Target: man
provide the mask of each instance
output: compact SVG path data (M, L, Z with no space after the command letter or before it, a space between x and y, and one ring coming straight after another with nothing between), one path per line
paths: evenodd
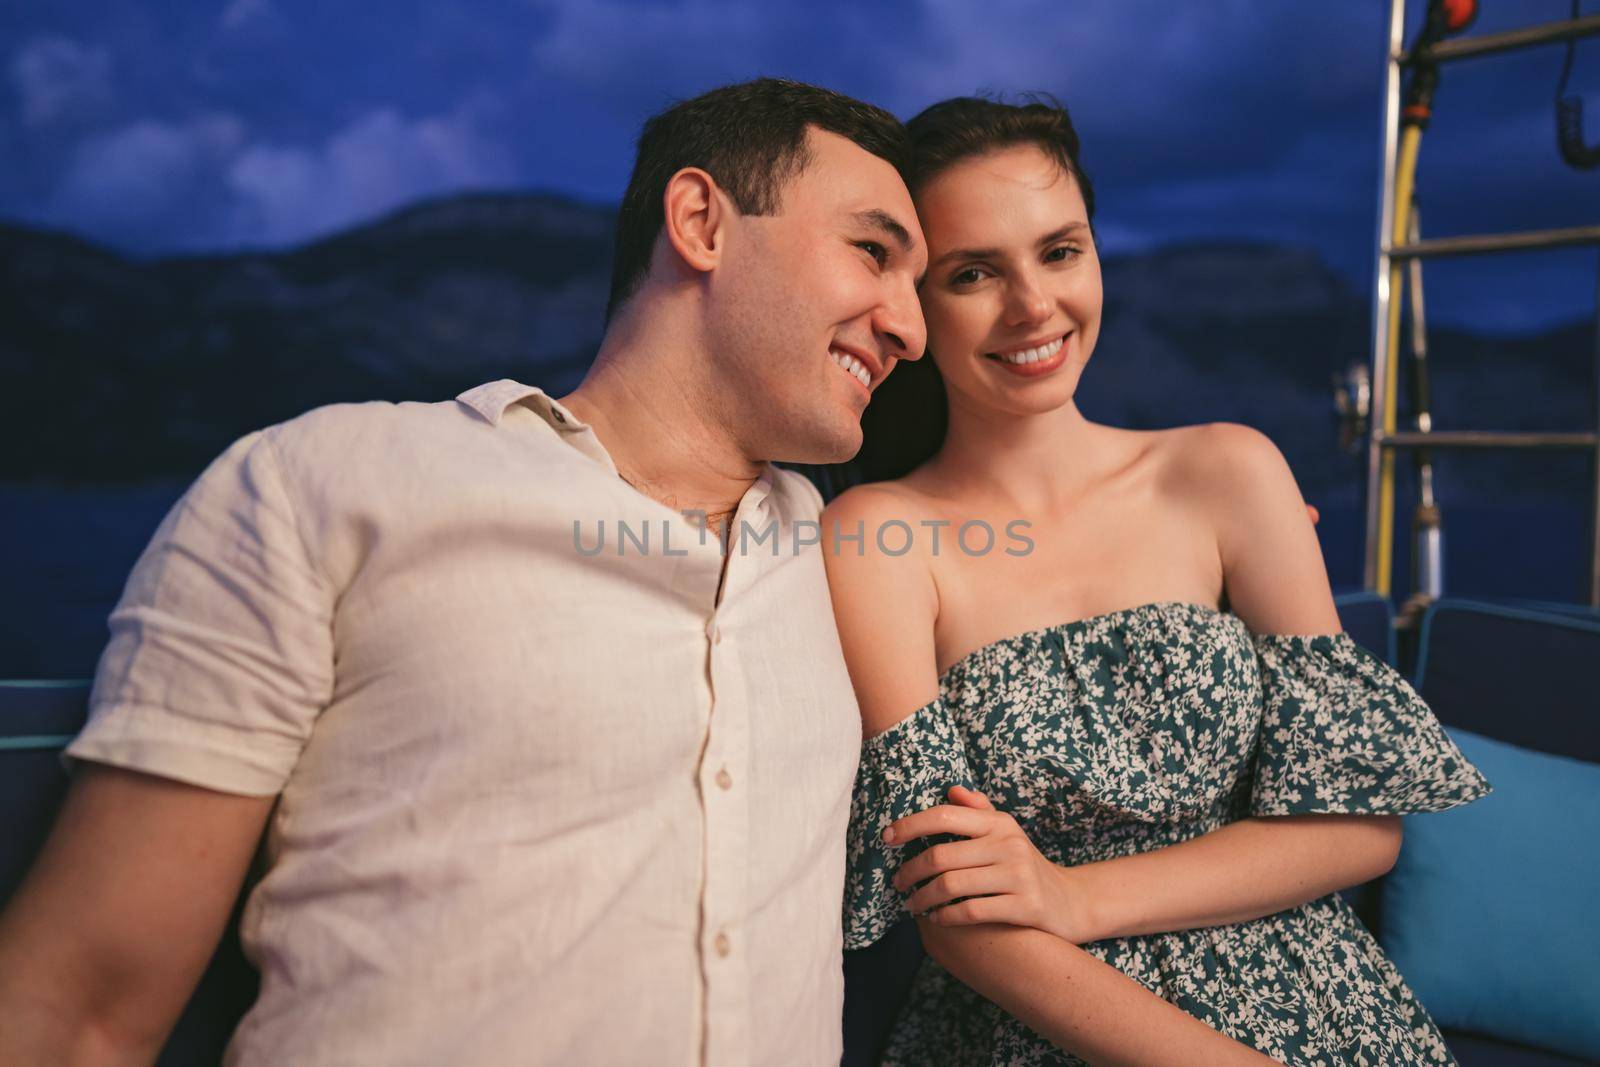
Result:
M905 134L890 114L809 85L766 79L712 91L648 122L621 212L608 328L591 372L569 397L502 380L440 404L337 405L245 437L214 462L164 521L129 580L94 687L89 725L69 749L76 778L50 841L0 921L0 1062L123 1064L152 1060L213 950L265 830L265 872L247 900L241 937L263 975L260 997L233 1037L228 1062L251 1064L834 1064L840 1059L840 885L860 722L832 619L815 528L821 499L806 480L768 461L835 462L854 454L870 389L925 342L915 291L926 253L899 167Z

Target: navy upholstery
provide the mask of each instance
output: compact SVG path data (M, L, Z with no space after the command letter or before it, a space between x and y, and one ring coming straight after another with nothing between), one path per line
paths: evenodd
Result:
M841 1067L869 1067L877 1062L886 1044L893 1024L908 996L911 984L924 953L914 920L908 917L892 928L881 940L866 948L844 952L844 1054Z
M1393 666L1398 666L1392 606L1387 598L1375 593L1358 591L1338 594L1334 598L1341 625L1354 642Z
M1593 1065L1592 1061L1548 1051L1533 1049L1504 1042L1491 1038L1450 1031L1445 1031L1447 1043L1457 1058L1460 1067L1569 1067L1573 1065Z
M83 724L88 686L83 682L0 682L0 804L7 815L5 833L0 835L0 900L9 898L44 839L67 786L67 778L58 761L58 752Z
M1558 612L1479 601L1445 598L1430 606L1422 621L1415 686L1444 723L1525 748L1600 763L1600 704L1595 697L1596 664L1600 664L1600 615L1571 605Z

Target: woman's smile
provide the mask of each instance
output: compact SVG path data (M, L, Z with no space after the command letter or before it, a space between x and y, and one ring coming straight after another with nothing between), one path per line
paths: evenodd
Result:
M1024 377L1038 377L1051 373L1065 362L1069 342L1075 334L1070 331L1051 340L998 352L985 353L985 358L1011 373Z

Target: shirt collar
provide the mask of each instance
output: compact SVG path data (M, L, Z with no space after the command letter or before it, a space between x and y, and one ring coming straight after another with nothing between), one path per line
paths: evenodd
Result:
M540 388L506 378L472 388L459 394L456 399L476 412L493 426L498 426L506 410L514 404L520 403L538 414L558 433L579 435L576 439L568 438L581 450L599 459L615 473L615 465L590 427ZM754 507L764 507L776 481L777 470L771 462L765 462L758 477L742 499Z
M492 425L498 426L505 412L512 404L521 403L537 413L555 429L562 432L581 430L589 427L539 387L527 385L508 379L502 379L472 388L458 395L455 399L471 408Z

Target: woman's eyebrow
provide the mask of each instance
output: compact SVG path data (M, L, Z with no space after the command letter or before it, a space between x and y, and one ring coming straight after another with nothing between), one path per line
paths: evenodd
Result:
M1002 250L995 248L974 248L972 249L956 249L946 253L938 258L933 265L939 265L950 261L974 259L986 259L997 258L1002 255ZM1067 224L1039 238L1036 244L1040 246L1051 244L1086 229L1086 223L1076 221Z
M1041 246L1054 243L1087 228L1086 223L1079 221L1073 221L1040 238L1037 244Z

